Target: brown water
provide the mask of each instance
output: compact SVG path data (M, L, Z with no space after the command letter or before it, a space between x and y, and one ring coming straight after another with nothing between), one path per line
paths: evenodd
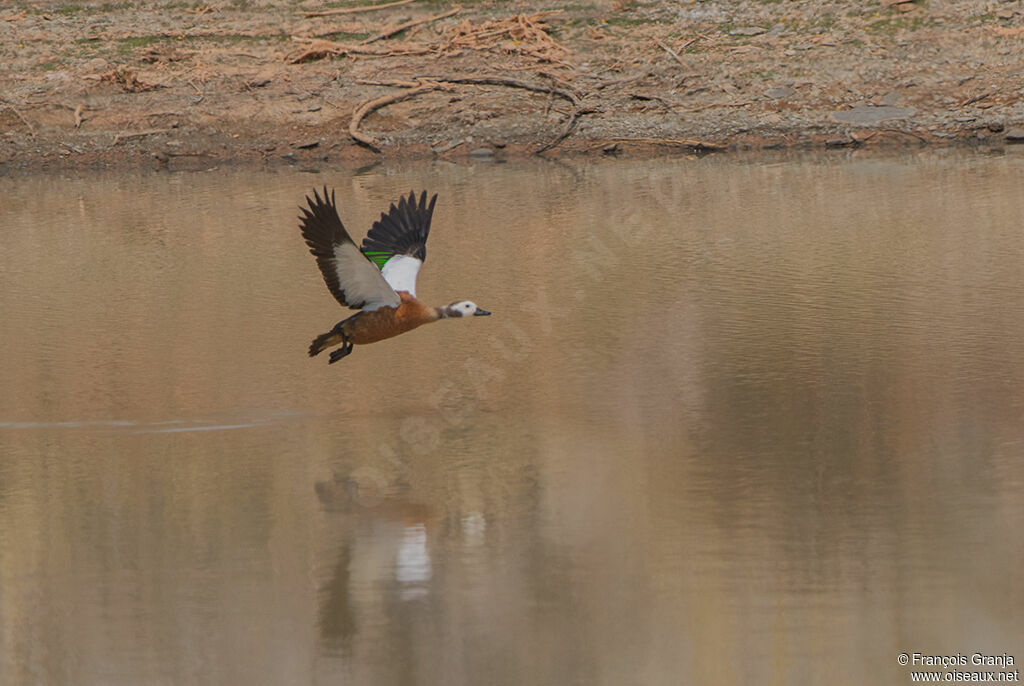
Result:
M722 160L412 167L367 172L139 174L0 178L0 684L902 684L911 681L897 654L1024 654L1024 159L928 155L895 159L816 158L772 163ZM436 304L471 298L495 316L436 324L363 349L336 365L305 356L309 340L345 316L326 291L297 233L297 204L316 183L335 187L348 228L360 237L377 213L402 192L425 186L441 194L418 294Z

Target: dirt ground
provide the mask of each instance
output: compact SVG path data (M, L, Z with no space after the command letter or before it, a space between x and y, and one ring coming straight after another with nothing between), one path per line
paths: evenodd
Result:
M0 169L125 165L183 168L238 162L297 164L328 160L360 162L389 157L501 158L522 155L622 155L782 148L975 144L998 148L1024 138L1024 11L1020 1L938 0L840 2L836 0L638 0L543 2L408 0L382 9L365 9L384 0L345 2L270 0L3 0L0 4Z

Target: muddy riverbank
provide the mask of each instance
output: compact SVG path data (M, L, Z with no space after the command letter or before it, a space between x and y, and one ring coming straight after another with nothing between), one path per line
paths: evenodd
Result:
M521 155L633 155L665 150L695 153L773 148L915 146L965 144L1001 148L1024 138L1021 74L1024 20L1020 0L849 4L841 2L588 2L551 5L535 2L399 2L378 10L342 3L229 0L222 2L32 2L16 0L0 8L0 169L133 165L179 168L238 162L278 164L408 157L513 157Z

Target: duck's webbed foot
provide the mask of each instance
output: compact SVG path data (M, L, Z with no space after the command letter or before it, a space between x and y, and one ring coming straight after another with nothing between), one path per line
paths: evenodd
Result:
M354 344L346 341L342 346L332 351L329 356L329 364L332 364L342 359L351 353L354 347Z

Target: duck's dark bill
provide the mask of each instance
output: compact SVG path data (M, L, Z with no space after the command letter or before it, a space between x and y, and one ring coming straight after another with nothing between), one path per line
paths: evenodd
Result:
M487 316L491 315L491 312L482 309L478 307L474 313L474 316Z

